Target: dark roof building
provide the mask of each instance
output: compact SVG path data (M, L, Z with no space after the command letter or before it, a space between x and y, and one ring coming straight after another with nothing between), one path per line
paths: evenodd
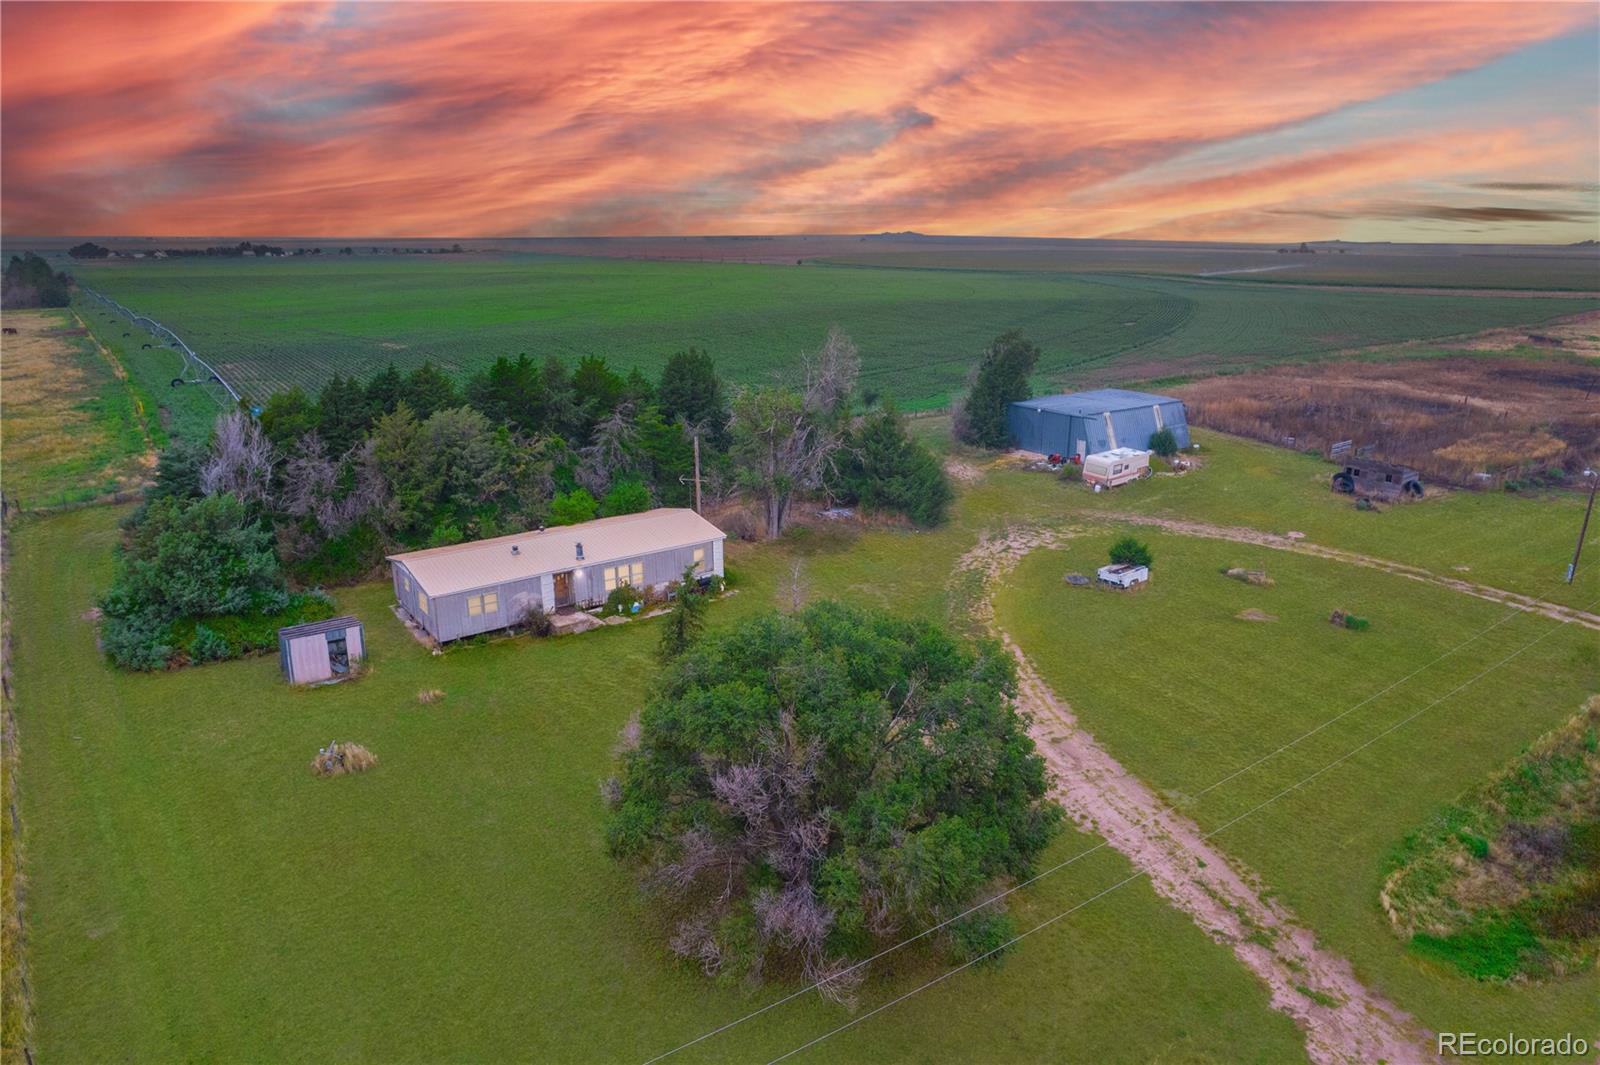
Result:
M1077 393L1032 398L1010 404L1007 415L1013 445L1028 452L1080 457L1120 447L1148 450L1150 436L1162 428L1171 429L1179 447L1188 447L1190 442L1183 402L1177 398L1121 389L1110 388Z

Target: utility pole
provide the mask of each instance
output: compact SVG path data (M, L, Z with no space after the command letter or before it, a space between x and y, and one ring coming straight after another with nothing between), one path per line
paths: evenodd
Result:
M701 512L701 484L700 461L700 440L699 433L695 432L693 439L694 471L694 509L697 514ZM1591 492L1591 507L1594 496Z
M1584 518L1581 525L1572 561L1567 570L1566 583L1572 584L1594 506L1597 488L1600 488L1600 472L1593 469L1585 469L1585 475L1589 478L1591 486Z

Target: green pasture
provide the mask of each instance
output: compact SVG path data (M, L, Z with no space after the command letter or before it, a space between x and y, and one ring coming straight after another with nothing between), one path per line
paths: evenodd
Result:
M1429 815L1506 764L1531 739L1570 717L1600 685L1600 643L1594 633L1376 571L1265 549L1133 530L1151 545L1155 561L1149 585L1129 594L1065 584L1067 571L1093 572L1119 528L1093 530L1058 550L1034 552L1007 580L997 599L997 616L1080 720L1114 756L1207 830L1220 829L1212 841L1252 869L1332 950L1352 960L1360 977L1434 1030L1575 1032L1592 1040L1600 1028L1593 1007L1600 990L1600 971L1543 986L1499 987L1477 984L1447 967L1420 961L1390 931L1378 900L1384 858ZM1224 577L1224 567L1265 569L1275 584L1259 588ZM1357 633L1328 623L1334 608L1370 618L1371 628ZM1589 600L1600 600L1600 576L1583 582ZM1248 608L1277 617L1265 622L1238 618Z
M96 301L80 297L75 300L74 309L96 338L127 371L130 384L151 416L146 419L156 444L163 447L170 438L207 440L221 408L206 389L193 385L173 387L171 382L183 373L183 358L181 354L163 345L145 331L106 309Z
M442 1060L641 1061L778 998L787 988L720 989L672 961L626 875L602 852L598 787L617 733L648 687L656 632L647 621L548 642L505 640L429 656L394 620L386 584L337 590L338 605L365 620L374 668L355 683L304 692L286 689L270 656L150 676L117 673L99 657L85 612L109 581L119 510L99 508L27 522L17 530L9 569L28 881L29 945L40 1060ZM1259 549L1155 535L1157 583L1137 595L1066 599L1060 573L1102 553L1122 509L1307 531L1317 541L1440 568L1466 550L1477 580L1505 584L1537 572L1571 501L1496 495L1451 497L1369 516L1323 500L1324 463L1201 433L1207 466L1182 478L1156 478L1100 498L1048 475L996 469L962 490L951 522L932 532L797 529L775 544L729 546L735 593L713 606L713 625L796 600L831 596L970 626L973 587L952 570L981 533L1034 520L1086 530L1062 556L1035 555L1001 593L1002 618L1112 751L1181 803L1220 765L1284 741L1336 696L1356 699L1506 614L1504 608L1401 578ZM813 1048L797 1060L1302 1061L1303 1040L1234 958L1136 880L1025 940L1002 964L967 970ZM1406 958L1381 926L1371 889L1383 853L1429 812L1575 707L1600 670L1591 633L1518 616L1390 701L1376 701L1326 743L1364 735L1500 646L1555 631L1467 699L1408 727L1262 822L1244 822L1217 839L1267 876L1294 909L1388 993L1433 1024L1458 985ZM669 1060L769 1060L945 972L938 958L914 946L877 963L857 1014L802 997ZM1019 928L1053 917L1128 876L1128 864L1106 848L1016 894ZM1564 1022L1596 987L1590 978L1546 993L1480 997L1489 1021L1512 1014ZM310 757L331 739L366 743L382 762L367 776L321 782L309 774ZM1224 816L1283 777L1254 776L1192 809L1202 819ZM1304 605L1270 626L1231 621L1251 595ZM1265 565L1280 583L1255 590L1217 576L1220 564ZM1367 633L1335 632L1322 618L1337 605L1371 617ZM1069 831L1044 860L1048 867L1097 842ZM1262 768L1288 774L1331 748L1311 746ZM1126 679L1099 668L1114 639ZM1195 684L1164 702L1153 684ZM1589 570L1573 594L1600 597ZM437 687L446 698L423 706L416 693ZM1239 641L1262 641L1253 660Z
M24 819L28 827L30 957L39 1060L641 1061L775 999L787 989L721 989L671 960L626 874L603 853L598 792L618 730L641 698L653 669L654 627L644 622L550 642L504 641L430 656L394 620L384 584L342 591L339 604L364 618L374 668L354 684L291 692L268 657L152 676L117 673L95 653L93 627L80 617L109 579L118 510L98 508L35 522L18 531L11 563ZM807 1052L818 1061L1042 1060L1211 1062L1304 1060L1300 1036L1232 957L1138 882L1027 940L1003 963L966 972ZM673 1058L677 1061L767 1060L848 1021L854 1014L806 996ZM1129 875L1127 863L1104 849L1018 895L1014 914L1025 929ZM713 608L718 625L772 604L793 550L737 552L738 593ZM862 994L863 1012L945 971L938 958L914 947L881 962ZM310 757L330 739L364 742L382 761L370 775L326 781L310 775ZM1096 842L1068 831L1044 860L1058 862ZM441 703L419 705L418 690L445 690Z
M87 336L51 336L41 331L74 329L78 323L65 310L9 311L5 319L23 332L6 340L0 363L0 396L5 397L0 420L0 463L5 494L19 508L30 510L80 502L136 485L147 472L141 461L150 447L145 425L143 392L120 377Z
M284 260L202 259L97 266L82 269L85 282L173 328L243 391L256 399L293 383L316 389L335 373L369 375L391 361L403 370L431 360L461 376L503 355L603 356L624 370L636 367L653 377L672 352L694 345L708 350L731 382L758 383L794 369L800 352L816 348L830 325L839 324L858 342L863 358L861 385L912 408L942 405L961 388L980 350L1003 329L1020 328L1042 346L1041 388L1223 370L1371 345L1468 333L1496 326L1540 321L1600 306L1600 301L1299 290L1284 286L1201 285L1157 278L1032 270L931 270L819 265L785 266L500 255L463 257L329 257Z

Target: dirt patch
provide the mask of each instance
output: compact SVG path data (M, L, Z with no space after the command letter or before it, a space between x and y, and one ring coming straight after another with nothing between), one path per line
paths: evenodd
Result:
M1308 1055L1317 1063L1362 1061L1419 1062L1434 1060L1426 1036L1401 1011L1359 982L1347 961L1316 945L1313 933L1298 924L1284 906L1267 898L1259 880L1214 846L1196 824L1169 808L1155 792L1125 769L1079 725L1069 706L1052 692L1011 638L995 624L990 594L996 581L1034 548L1059 544L1068 532L1037 528L1013 528L981 540L959 563L956 572L982 584L969 608L1002 640L1018 661L1019 704L1031 717L1034 740L1055 775L1053 792L1074 822L1129 858L1139 874L1148 876L1155 890L1233 952L1269 989L1271 1005L1291 1017L1305 1031Z
M1278 617L1255 608L1248 608L1235 615L1236 619L1254 622L1277 622Z
M1600 358L1600 311L1592 311L1531 328L1509 328L1490 330L1469 338L1456 345L1470 350L1505 351L1521 347L1534 347L1563 350L1591 358Z
M1571 477L1583 469L1585 456L1600 449L1600 366L1573 361L1461 356L1378 364L1368 361L1342 361L1274 368L1243 375L1210 378L1174 390L1185 400L1192 423L1283 446L1324 450L1344 439L1373 449L1373 457L1419 469L1426 481L1476 487L1554 469Z
M961 483L971 484L982 480L984 475L983 471L970 463L958 459L950 458L945 461L944 467L947 474L954 480Z

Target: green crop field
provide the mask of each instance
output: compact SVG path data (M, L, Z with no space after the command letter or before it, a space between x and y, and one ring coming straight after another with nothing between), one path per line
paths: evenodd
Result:
M1231 369L1371 345L1476 332L1491 327L1542 321L1600 306L1597 300L1296 290L1288 286L1209 285L1118 275L1015 270L941 270L809 265L803 267L507 255L458 257L328 257L280 260L187 260L97 266L80 270L84 282L173 328L243 391L255 399L293 383L315 389L336 373L368 375L391 361L404 370L430 358L456 374L468 374L503 354L602 355L619 367L654 374L672 352L693 345L709 350L731 382L755 384L794 367L798 353L816 347L830 324L839 324L856 340L864 356L861 386L895 398L908 408L939 406L961 388L971 365L988 340L1006 328L1021 328L1045 349L1038 376L1042 388Z
M1592 630L1558 623L1372 570L1245 545L1140 532L1156 558L1149 585L1129 594L1072 587L1061 580L1067 570L1093 571L1118 529L1071 540L1065 550L1034 552L1019 566L997 599L998 618L1086 726L1114 756L1207 830L1229 823L1373 739L1370 747L1214 836L1214 842L1249 866L1330 948L1351 960L1361 978L1434 1030L1541 1030L1596 1037L1600 972L1591 971L1544 985L1505 987L1477 984L1448 967L1421 961L1390 932L1378 901L1383 860L1408 831L1510 760L1529 740L1572 716L1600 684L1600 642ZM1259 588L1224 578L1218 570L1232 566L1265 569L1276 584ZM1332 609L1348 609L1372 621L1366 632L1334 628L1327 620ZM1304 741L1203 795L1204 789L1324 724ZM1580 585L1590 607L1600 605L1600 573L1592 569ZM1249 608L1277 617L1266 623L1236 617Z

